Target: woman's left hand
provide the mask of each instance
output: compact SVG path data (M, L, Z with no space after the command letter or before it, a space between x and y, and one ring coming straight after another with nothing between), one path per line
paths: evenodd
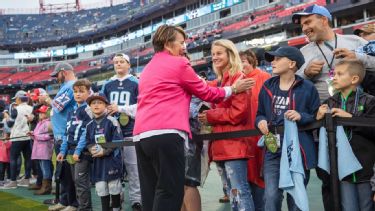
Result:
M253 87L254 87L255 83L255 80L253 78L249 78L243 79L242 77L238 79L233 85L234 86L236 90L236 94L241 93Z

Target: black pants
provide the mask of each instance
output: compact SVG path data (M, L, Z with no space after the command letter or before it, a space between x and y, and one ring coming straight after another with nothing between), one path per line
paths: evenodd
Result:
M73 179L73 175L69 164L65 161L63 163L62 161L62 165L61 169L56 169L55 175L56 174L60 175L60 203L64 205L65 206L71 206L78 207L78 203L76 197L75 185ZM57 141L56 143L55 141L55 151L56 155L58 155L60 151L61 142Z
M22 151L22 153L24 158L25 166L25 179L29 179L31 175L31 164L32 166L31 159L31 147L30 140L26 140L28 141L19 141L13 142L11 146L10 157L10 167L11 179L12 181L16 181L17 177L17 161Z
M182 205L184 194L185 168L184 147L184 140L177 134L164 134L142 139L141 141L136 143L136 150L137 156L141 190L143 211L179 211Z
M317 175L318 177L322 182L321 190L322 194L324 209L326 211L334 210L333 209L333 201L331 196L330 179L330 175L325 171L317 167L316 170Z
M0 163L0 181L4 181L6 179L5 177L5 173L7 176L9 180L10 178L10 167L9 163L1 162Z

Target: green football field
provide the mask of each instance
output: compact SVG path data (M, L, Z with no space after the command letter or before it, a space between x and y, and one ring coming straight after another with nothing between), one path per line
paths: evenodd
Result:
M20 211L29 210L27 211L47 210L47 206L43 205L42 201L53 197L52 195L42 196L34 196L32 192L20 186L19 188L11 190L0 190L0 210L7 211ZM202 201L202 211L230 211L230 207L229 204L221 204L217 201L222 195L222 186L215 165L211 165L211 170L204 186L200 190ZM308 193L310 210L323 210L322 204L322 200L320 192L320 182L316 176L315 171L312 170L310 182L308 186ZM101 210L100 203L100 199L95 194L95 190L92 188L92 195L94 210L99 211ZM125 191L126 198L124 206L126 211L131 211L127 198L127 190L125 186ZM287 210L285 201L284 199L283 210Z

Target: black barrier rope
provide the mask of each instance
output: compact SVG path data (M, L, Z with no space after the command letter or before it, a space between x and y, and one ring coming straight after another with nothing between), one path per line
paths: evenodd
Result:
M193 140L198 141L209 140L209 141L238 138L262 135L257 129L253 129L251 130L246 130L226 132L217 133L197 134L193 134ZM336 117L332 119L335 121L336 125L348 126L369 127L375 127L375 118L354 117L350 118ZM119 142L113 142L101 143L102 146L110 148L114 148L124 146L134 146L134 143L132 142L132 138L125 138L125 141ZM298 126L299 131L305 131L317 129L323 126L325 126L325 122L323 120L319 120L304 126ZM21 136L17 137L14 137L6 139L1 137L0 141L8 140L13 141L11 140L22 138L27 138L25 137L32 138L29 136ZM283 132L283 126L277 128ZM43 134L48 134L52 136L54 135L51 133L40 133Z

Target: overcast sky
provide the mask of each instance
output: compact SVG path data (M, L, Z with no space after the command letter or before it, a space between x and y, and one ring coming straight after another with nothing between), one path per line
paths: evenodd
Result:
M0 9L13 8L39 8L39 0L0 0ZM80 0L82 6L83 5L97 4L99 3L103 4L107 4L109 5L110 0ZM71 3L75 3L75 0L44 0L44 4L52 4ZM119 3L128 1L130 0L113 0L113 3L116 4L116 2L120 2Z

